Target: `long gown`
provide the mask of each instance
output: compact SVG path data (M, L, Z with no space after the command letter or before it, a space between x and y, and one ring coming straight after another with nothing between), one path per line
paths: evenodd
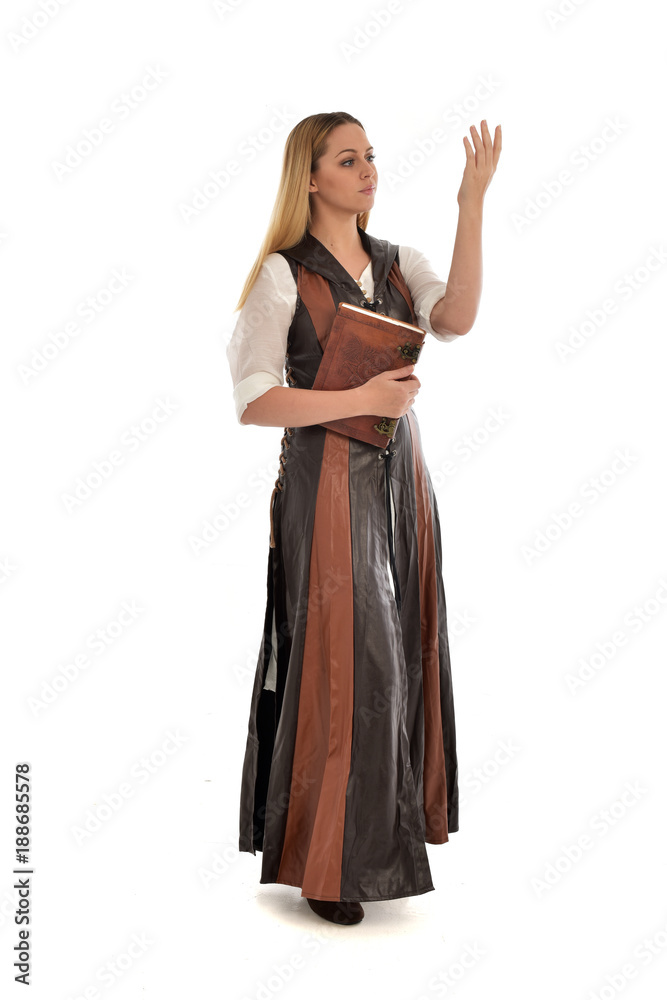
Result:
M240 851L263 852L260 882L296 885L304 896L321 900L373 901L417 895L434 889L425 844L443 844L458 828L458 778L453 697L438 506L423 452L415 407L397 421L395 437L384 450L318 425L285 428L279 459L279 475L271 498L266 613L252 696L240 798ZM301 389L312 387L339 301L370 306L354 279L316 238L308 233L298 245L283 252L297 284L297 307L287 338L286 382ZM398 265L398 247L357 229L372 262L376 311L417 324L409 290Z

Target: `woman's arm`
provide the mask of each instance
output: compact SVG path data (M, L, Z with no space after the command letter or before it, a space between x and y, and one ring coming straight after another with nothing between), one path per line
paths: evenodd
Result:
M247 405L240 418L240 423L264 426L293 427L310 425L341 418L360 415L364 413L358 387L339 391L325 390L299 389L292 386L273 386Z
M486 121L481 122L481 139L474 125L470 129L475 147L474 151L466 135L463 140L466 151L466 164L460 189L458 193L459 215L451 266L445 295L435 305L431 313L431 325L440 334L452 333L461 335L467 333L472 327L478 312L482 285L482 220L484 195L497 166L502 144L501 125L496 126L493 144Z
M482 285L482 204L477 206L469 205L460 206L458 222L451 265L444 297L437 301L432 310L430 319L433 329L440 334L466 334L472 328L478 311Z
M296 307L296 287L289 265L280 254L270 254L265 260L259 276L237 321L227 352L234 384L235 401L239 423L281 427L304 426L370 412L368 393L360 393L361 387L338 391L301 389L282 385L288 333Z
M273 386L247 404L240 421L267 426L307 426L347 417L380 414L392 418L397 418L405 414L413 404L421 384L414 372L415 363L391 370L382 371L354 388L335 391L327 390L297 389L293 387Z

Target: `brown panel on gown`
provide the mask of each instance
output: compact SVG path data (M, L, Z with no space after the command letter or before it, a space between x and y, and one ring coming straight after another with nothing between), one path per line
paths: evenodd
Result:
M302 887L304 896L327 900L339 900L346 796L351 750L354 684L353 588L349 504L340 500L348 494L349 438L327 428L316 506L311 554L307 620L292 781L284 844L278 880Z
M417 531L419 550L419 567L424 715L424 758L423 781L424 808L427 843L440 844L448 841L447 816L447 795L440 695L438 615L435 547L433 537L433 521L425 470L421 450L414 447L413 454L417 508ZM413 436L417 435L413 413L409 410L407 414Z

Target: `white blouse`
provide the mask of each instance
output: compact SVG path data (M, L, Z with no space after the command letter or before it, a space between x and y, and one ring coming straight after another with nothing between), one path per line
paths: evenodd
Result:
M248 404L274 386L283 386L288 332L296 309L297 293L289 262L280 254L275 252L267 255L254 285L239 315L226 351L234 388L234 399L238 423ZM440 341L446 342L457 339L457 334L437 334L430 325L430 314L435 303L444 296L447 283L440 279L425 256L414 248L399 245L399 266L412 298L417 324ZM372 300L374 293L371 260L358 279L363 292Z

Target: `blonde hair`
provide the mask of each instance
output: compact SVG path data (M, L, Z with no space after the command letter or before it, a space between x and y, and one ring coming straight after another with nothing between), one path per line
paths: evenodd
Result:
M270 219L268 229L259 253L247 278L236 311L243 307L256 280L266 257L272 252L293 247L301 241L310 227L312 219L308 188L311 172L317 169L317 162L326 151L329 133L340 124L352 123L364 128L356 118L344 111L312 115L299 122L288 135L283 156L282 170L278 191ZM357 215L357 225L365 231L368 223L370 210Z

